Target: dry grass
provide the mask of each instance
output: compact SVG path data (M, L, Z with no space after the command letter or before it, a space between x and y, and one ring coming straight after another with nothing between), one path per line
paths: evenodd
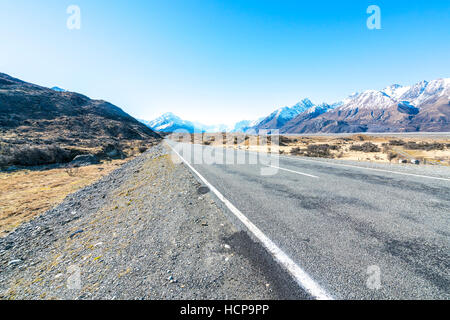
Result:
M0 172L0 236L4 236L22 223L28 221L50 209L62 201L68 195L86 186L91 184L116 169L130 159L126 160L115 160L92 166L69 169L63 168L58 168L47 170L22 170L10 173L4 172Z
M380 162L382 163L393 162L397 162L403 159L409 160L416 159L426 164L431 164L450 165L450 140L446 137L432 137L418 133L417 136L398 136L361 134L349 135L327 135L297 136L280 136L280 145L278 149L280 153L332 158L346 160ZM242 134L227 134L225 147L247 150L268 152L270 145L264 146L260 145L259 139L253 136L247 137ZM222 146L224 140L219 135L207 134L195 134L193 138L186 135L173 134L171 138L179 141L188 142L192 139L196 143L212 146ZM401 140L405 142L427 143L432 144L437 143L444 144L446 147L442 150L410 150L406 146L390 145L391 140ZM359 146L374 144L378 148L377 152L371 152L357 151ZM317 152L317 150L325 150L325 152Z

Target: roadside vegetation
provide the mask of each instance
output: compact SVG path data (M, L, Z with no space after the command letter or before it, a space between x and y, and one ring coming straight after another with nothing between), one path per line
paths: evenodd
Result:
M129 160L142 153L152 146L158 144L157 140L115 140L110 138L106 139L84 140L71 139L65 140L56 137L43 140L36 138L25 138L18 135L12 136L0 137L0 237L24 222L32 219L50 209L62 201L68 195L96 181ZM91 163L80 163L73 160L78 156L84 156L96 159Z
M438 138L419 134L401 139L386 135L357 134L353 135L325 135L303 136L278 136L278 149L280 154L288 154L298 156L335 159L362 161L429 164L430 165L450 165L450 139L444 136ZM171 137L175 140L182 142L189 142L212 146L224 145L228 147L244 150L263 151L275 150L271 144L271 139L269 135L266 143L261 143L261 138L252 135L223 133L221 138L218 134L205 134L178 134Z
M54 164L65 164L71 162L76 156L92 154L101 160L124 159L146 151L150 147L156 143L151 140L145 140L117 141L110 139L91 141L71 140L73 141L58 141L58 139L54 139L42 141L38 140L31 140L18 137L10 138L11 137L2 138L0 140L0 170L11 170L15 167L23 167L38 166Z
M19 170L12 172L0 172L0 237L5 235L22 223L28 221L50 209L62 201L68 195L86 186L91 184L119 167L128 160L117 160L105 161L100 164L85 167L61 166L49 166Z

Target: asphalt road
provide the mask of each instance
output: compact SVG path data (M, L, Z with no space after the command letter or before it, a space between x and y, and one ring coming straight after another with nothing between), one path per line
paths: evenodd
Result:
M250 164L248 159L257 155L243 151L234 151L234 156L245 156L245 164L201 163L206 153L224 159L223 149L190 144L191 154L179 152L199 173L314 280L314 282L336 299L450 299L450 169L440 167L434 175L434 168L394 165L379 165L370 168L365 164L344 164L337 161L281 156L278 162ZM261 175L262 168L275 169L276 175ZM230 218L234 219L233 213L229 212Z

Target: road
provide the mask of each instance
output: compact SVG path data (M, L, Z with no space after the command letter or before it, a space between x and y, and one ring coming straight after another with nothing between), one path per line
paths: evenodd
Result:
M201 159L203 154L213 154L219 159L224 157L223 149L190 144L191 155L181 152L174 142L170 142L186 161L234 207L243 215L266 237L293 261L318 287L335 299L450 299L450 169L440 168L439 174L433 175L429 168L394 165L379 165L375 168L362 164L345 164L335 161L284 156L279 157L278 163L270 163L272 169L277 168L275 175L261 175L261 168L270 168L267 164L248 164L252 153L238 150L233 154L247 157L246 164L194 163L194 158ZM237 218L235 222L250 233L255 233ZM229 217L234 220L235 214L229 209Z

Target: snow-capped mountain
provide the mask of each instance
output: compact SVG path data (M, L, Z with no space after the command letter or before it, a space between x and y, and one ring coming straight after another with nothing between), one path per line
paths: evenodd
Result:
M170 112L168 112L157 118L151 121L139 120L155 131L162 132L173 132L177 130L182 130L186 131L190 133L196 133L207 132L211 133L218 132L227 132L231 130L228 126L223 124L215 125L207 125L197 122L193 122L184 120Z
M374 90L368 90L358 94L355 94L346 99L342 105L342 110L346 110L359 108L368 109L384 109L389 108L394 104L402 103L408 105L416 107L421 105L429 101L434 101L441 97L449 94L450 78L430 81L422 81L412 86L403 86L396 84L387 87L380 91Z
M405 87L398 84L394 84L390 86L383 89L381 92L383 92L387 95L395 99L400 99L398 98L404 94L404 93L410 89L410 87Z
M291 120L300 114L316 106L308 99L304 99L292 107L286 107L280 108L275 111L267 117L260 122L255 128L256 130L267 129L278 129L282 127Z
M284 125L280 130L283 133L330 132L374 132L435 131L450 131L450 78L428 81L423 81L411 86L392 85L381 90L369 90L351 95L339 103L334 104L334 107L321 113L317 116L312 116L314 108L296 117Z
M333 103L314 104L308 99L304 99L292 107L285 107L277 109L268 116L254 121L246 120L238 122L231 128L225 125L205 125L195 122L185 121L171 113L167 113L151 122L142 121L155 131L170 132L181 128L190 132L256 132L263 130L279 129L281 133L302 133L325 132L335 133L344 132L393 132L416 131L443 131L450 132L450 78L429 81L422 81L411 86L392 85L380 90L367 90L360 93L354 93L341 101Z
M205 132L209 133L222 132L227 132L231 131L231 128L227 125L223 124L213 125L206 125L198 122L194 122L194 126L195 126L197 132Z
M189 121L184 120L170 112L168 112L157 118L151 121L141 120L140 121L149 127L153 130L159 132L173 132L177 130L184 130L190 133L197 132L193 123Z
M230 132L238 132L245 133L252 130L254 127L258 125L261 121L265 119L264 117L263 117L256 120L244 120L236 123L232 131Z

